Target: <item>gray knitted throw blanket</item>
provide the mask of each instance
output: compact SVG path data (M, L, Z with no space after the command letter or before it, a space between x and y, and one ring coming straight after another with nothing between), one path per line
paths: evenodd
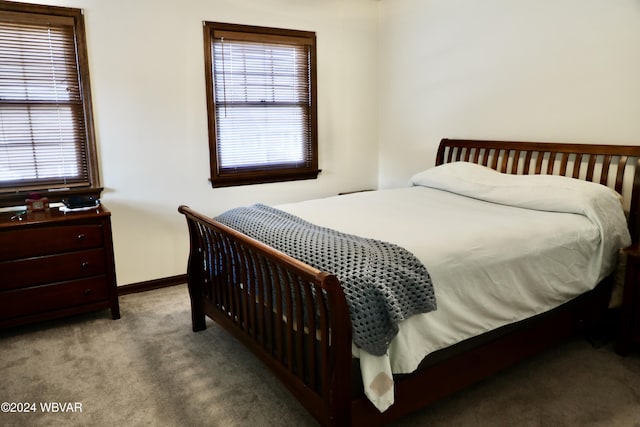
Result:
M394 244L347 234L312 224L296 216L268 206L257 204L252 206L232 209L215 218L220 222L320 270L334 274L341 282L348 303L352 325L352 335L355 345L374 355L384 355L391 341L398 331L398 323L415 314L428 312L436 309L436 301L429 273L419 260L410 252Z

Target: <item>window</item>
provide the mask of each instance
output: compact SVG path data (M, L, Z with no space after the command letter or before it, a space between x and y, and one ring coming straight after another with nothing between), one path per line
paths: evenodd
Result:
M99 197L100 191L90 101L89 80L83 17L80 9L32 5L0 1L0 206L23 204L29 192L39 192L55 201L70 195L91 195Z
M316 178L318 173L317 149L315 33L308 32L205 22L204 31L205 43L206 80L208 104L211 180L213 187Z

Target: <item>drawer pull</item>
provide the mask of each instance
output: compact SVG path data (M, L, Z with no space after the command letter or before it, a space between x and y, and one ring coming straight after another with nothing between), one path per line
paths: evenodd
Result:
M87 269L89 266L89 262L87 261L85 261L81 263L81 268L83 269Z
M84 233L81 233L77 235L77 239L81 241L85 240L85 236L86 237Z
M92 293L92 289L89 288L84 290L84 295L88 296L89 295Z

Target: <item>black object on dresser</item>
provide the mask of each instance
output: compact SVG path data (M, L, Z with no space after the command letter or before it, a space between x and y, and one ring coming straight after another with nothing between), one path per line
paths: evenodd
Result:
M45 211L18 215L14 212L0 213L0 327L8 327L102 309L110 308L113 319L120 319L120 314L116 284L110 216L110 212L102 205L94 209L80 212L62 212L55 208Z

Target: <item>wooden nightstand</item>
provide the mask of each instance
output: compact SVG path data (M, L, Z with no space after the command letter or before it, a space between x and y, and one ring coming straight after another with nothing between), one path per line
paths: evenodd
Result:
M45 212L38 212L22 215L21 219L15 218L15 213L0 213L0 327L6 327L76 314L110 307L113 320L120 318L114 263L110 213L104 206L87 211L64 213L55 208Z
M640 245L636 244L625 250L626 256L626 264L623 295L620 332L616 346L616 351L623 356L629 353L633 345L640 343Z

